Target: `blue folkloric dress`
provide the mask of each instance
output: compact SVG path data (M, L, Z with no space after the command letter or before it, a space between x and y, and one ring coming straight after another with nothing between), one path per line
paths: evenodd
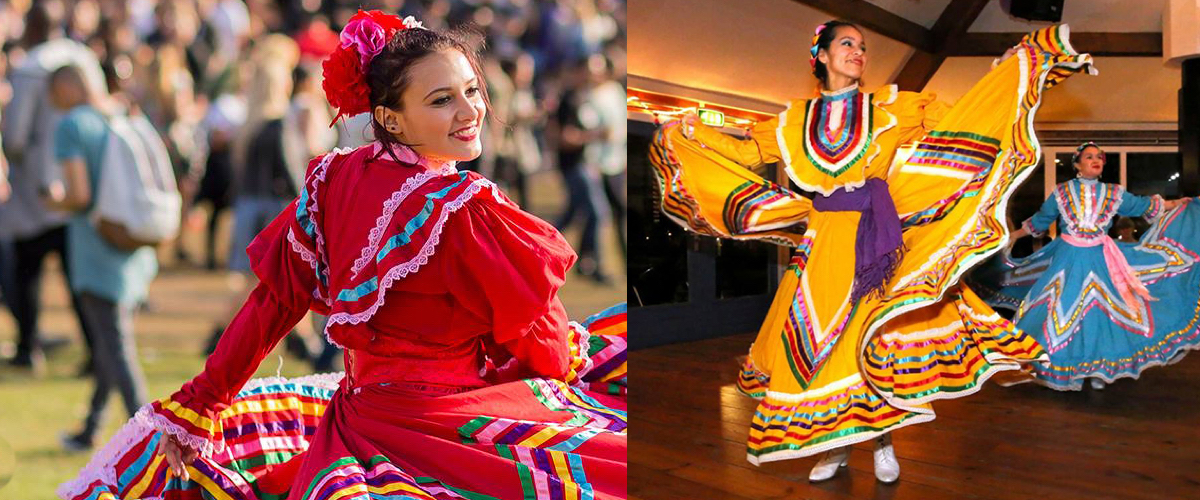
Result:
M1200 201L1192 199L1164 214L1162 198L1133 195L1120 186L1089 179L1075 179L1059 185L1035 215L1022 224L1034 236L1042 236L1057 219L1061 236L1027 258L1013 258L1007 253L992 260L973 275L972 281L981 296L994 306L1016 310L1016 326L1039 341L1050 355L1050 364L1033 366L1034 381L1058 390L1080 390L1084 378L1095 377L1109 382L1122 377L1137 378L1144 368L1177 362L1188 349L1200 348L1200 268L1196 265L1200 251ZM1138 243L1113 242L1106 232L1117 215L1156 221Z

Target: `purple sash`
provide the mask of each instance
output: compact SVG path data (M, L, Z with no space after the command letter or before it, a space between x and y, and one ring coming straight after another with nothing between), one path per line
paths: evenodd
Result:
M854 211L862 214L858 225L855 248L856 263L854 280L851 292L851 300L856 301L873 294L882 295L886 284L894 274L903 257L904 251L900 220L884 179L867 179L865 185L850 192L840 188L829 196L817 194L813 200L813 208L822 212Z

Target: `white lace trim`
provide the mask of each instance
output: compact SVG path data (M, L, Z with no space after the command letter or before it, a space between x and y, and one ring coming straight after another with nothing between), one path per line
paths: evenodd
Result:
M932 421L936 418L934 414L917 414L899 423L882 430L850 434L843 437L820 443L807 448L792 450L784 450L767 453L757 456L747 453L747 461L756 466L760 466L765 463L805 457L838 448L872 440L901 428Z
M584 360L584 364L576 371L576 379L569 382L573 387L584 388L586 385L583 380L586 375L589 374L594 367L594 360L588 354L590 343L591 334L589 330L581 324L575 321L571 321L567 324L569 328L579 333L580 337L576 344L579 351L578 355Z
M837 97L852 93L859 90L859 84L860 83L856 82L851 85L842 89L833 91L823 90L825 89L820 90L820 94L827 97Z
M208 457L215 453L224 451L224 443L223 439L215 441L205 437L192 434L182 427L154 411L152 405L146 405L140 409L134 417L155 429L173 436L179 440L183 445L197 450L201 456Z
M98 480L107 485L117 485L116 464L125 452L152 433L160 431L176 437L182 444L200 450L201 456L210 457L212 453L223 451L223 441L220 449L216 449L211 441L189 433L181 427L153 412L152 405L146 405L139 410L108 442L103 448L96 452L76 478L61 485L56 489L56 495L67 500L85 493L90 485ZM322 373L293 378L273 377L250 380L239 392L260 388L271 385L289 383L301 385L309 385L330 390L337 390L345 373Z
M1200 350L1200 345L1194 344L1181 344L1170 350L1171 354L1162 359L1150 361L1131 370L1119 372L1110 377L1107 373L1095 372L1076 376L1070 379L1063 385L1057 385L1041 378L1034 377L1030 380L1023 380L1017 383L1025 383L1032 382L1038 385L1062 392L1082 391L1083 381L1088 378L1099 378L1107 384L1111 384L1121 379L1126 378L1137 380L1146 369L1154 367L1167 366L1180 362L1191 351Z
M269 377L259 378L248 381L239 393L250 390L259 389L266 386L281 384L286 384L307 385L329 390L335 390L340 387L340 383L346 374L342 372L324 373L312 374L294 378L278 377Z
M313 270L317 270L318 268L317 256L304 247L296 238L294 233L294 229L289 227L287 238L291 245L291 249L299 255L302 260L309 264Z
M291 245L291 249L299 255L301 259L308 263L314 271L318 271L318 263L317 256L311 252L306 248L297 240L293 229L289 228L287 238ZM312 294L314 298L328 305L331 301L326 297L321 294L320 287L314 288Z
M319 224L316 223L314 216L319 210L317 199L317 185L325 181L328 169L335 156L351 153L356 149L350 148L336 148L331 152L327 154L315 170L315 179L310 185L309 204L306 208L310 221L313 225L318 257L322 259L323 266L320 270L325 279L325 283L329 283L329 269L328 262L323 258L326 254L325 250L324 237ZM325 298L326 305L331 305L331 298Z
M98 480L105 484L112 485L116 484L115 463L124 452L155 431L153 427L134 417L117 432L102 449L95 453L88 463L80 472L76 478L60 485L56 490L56 494L61 498L68 499L84 494L92 483Z
M352 279L357 277L359 272L368 264L375 253L386 229L400 205L418 188L430 180L437 177L456 174L457 170L452 164L437 170L429 170L423 171L408 179L399 190L395 191L388 200L384 202L381 214L376 220L376 226L369 232L367 245L361 250L360 256L353 264L351 271Z
M828 189L820 185L804 183L793 169L791 153L784 134L784 128L787 124L787 113L793 109L790 101L786 110L779 114L779 124L776 129L776 137L784 164L784 169L791 181L802 190L819 193L827 197L840 188L850 192L865 185L867 178L856 181L847 182ZM888 121L872 130L872 143L864 164L863 169L881 153L881 146L876 139L879 135L896 126L898 122L894 115L882 107L895 104L898 94L898 88L894 83L885 87L889 93L886 99L881 102L874 102L874 94L868 102L868 107L872 106L886 114ZM801 149L808 146L801 144Z
M325 338L329 339L329 326L336 324L359 324L368 321L384 303L386 296L385 291L390 288L393 282L417 271L422 266L428 263L429 258L433 255L440 240L440 234L450 215L462 207L483 188L491 189L494 197L498 200L503 200L497 195L498 190L493 182L483 178L476 180L460 195L456 199L445 204L438 220L432 228L430 236L416 255L407 261L393 266L381 279L375 291L376 299L375 303L366 310L358 313L339 312L329 315Z
M159 431L174 436L184 445L198 450L201 456L210 457L214 451L214 443L209 440L193 435L160 415L153 413L152 405L146 405L137 412L100 451L96 453L75 479L62 484L55 491L61 498L69 499L86 492L92 483L99 481L106 485L117 485L116 463L125 452L152 433Z

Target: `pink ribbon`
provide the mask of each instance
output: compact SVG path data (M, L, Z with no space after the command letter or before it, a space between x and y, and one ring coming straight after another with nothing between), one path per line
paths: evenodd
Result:
M1130 309L1137 309L1136 295L1148 301L1156 300L1149 293L1147 289L1141 282L1111 237L1105 234L1097 238L1086 239L1066 234L1060 235L1066 243L1078 247L1091 247L1103 244L1103 253L1112 280L1123 300Z

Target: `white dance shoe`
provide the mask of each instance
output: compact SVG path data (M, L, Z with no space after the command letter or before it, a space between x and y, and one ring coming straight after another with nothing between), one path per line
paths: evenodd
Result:
M810 482L818 482L827 480L833 478L839 469L847 466L850 450L850 446L836 448L828 451L811 470L809 478Z
M876 439L876 444L874 452L874 464L875 474L878 480L884 483L893 483L898 480L900 472L899 464L895 456L890 436L891 435L885 434Z
M1106 385L1102 379L1095 377L1089 379L1090 386L1094 390L1104 390Z

